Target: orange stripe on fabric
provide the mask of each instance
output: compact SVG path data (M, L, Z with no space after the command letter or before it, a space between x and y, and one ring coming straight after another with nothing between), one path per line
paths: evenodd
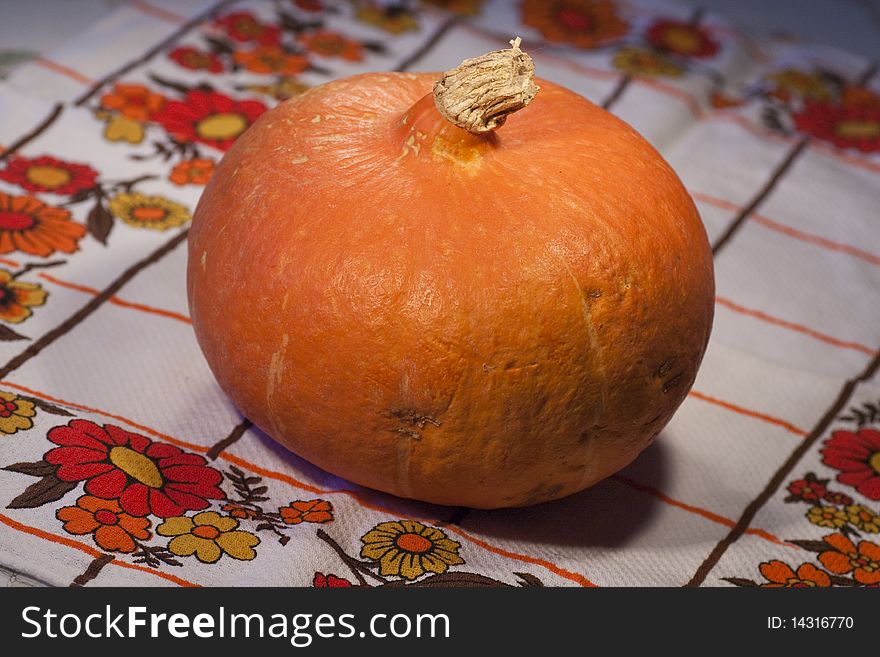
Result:
M749 217L758 224L786 235L827 249L848 254L863 260L871 264L880 266L880 255L843 243L838 242L782 224L756 212ZM697 200L724 209L736 212L742 209L737 205L729 201L698 192L689 191L692 197Z
M744 307L722 297L716 295L715 300L718 304L738 313L757 318L768 323L798 332L834 346L859 351L870 356L876 355L877 351L858 343L844 341L818 332L805 326L774 317L761 311Z
M448 525L443 528L450 532L458 535L491 552L514 559L541 566L559 576L578 583L584 587L597 587L597 585L581 574L566 570L548 561L542 559L516 553L489 544L477 538L454 525Z
M695 200L704 202L717 207L735 212L738 212L741 208L740 206L730 201L698 192L688 190L690 194Z
M880 256L865 250L843 243L838 242L779 223L759 214L752 214L752 220L768 228L786 235L827 249L844 253L860 259L873 265L880 266Z
M178 313L146 305L128 301L112 295L108 300L112 303L119 306L133 309L177 320L188 324L192 323L189 317ZM38 276L43 279L63 287L96 296L100 293L97 289L88 286L77 284L62 280L48 274L42 273Z
M651 88L668 96L679 100L686 104L695 118L701 119L706 115L696 97L676 87L647 77L635 76L632 82Z
M5 515L0 512L0 522L15 530L81 551L95 558L105 555L105 553L78 541L21 523ZM151 574L186 587L199 587L200 585L167 573L142 566L121 561L114 559L110 564Z
M754 535L774 543L788 547L799 548L799 546L781 539L763 529L755 528L747 528L745 531L746 534Z
M782 419L736 405L699 392L695 390L690 390L689 396L711 403L740 414L767 422L781 427L792 433L803 437L808 435L808 432Z
M288 484L315 494L343 494L350 497L363 507L386 514L397 515L397 511L367 502L357 492L344 489L333 490L320 488L300 481L288 475L264 468L234 455L221 453L218 458L246 468L253 472ZM61 399L8 381L0 381L0 385L8 386L47 400L122 421L133 427L139 429L173 444L203 453L209 451L208 447L177 439L124 417L95 408ZM585 585L582 581L589 581L581 575L567 571L544 560L494 547L476 538L469 538L472 542L486 549L519 561L540 565L560 576ZM433 524L441 524L438 520L422 516L420 519L427 520Z
M210 448L178 439L136 422L128 418L92 407L62 399L9 381L0 381L0 385L11 387L46 400L88 412L98 414L127 423L131 426L151 434L173 444L203 453L207 452Z
M4 258L0 258L0 264L2 264L13 267L19 267L20 263L16 261Z
M36 57L33 61L43 67L70 78L84 85L88 86L93 85L95 81L80 73L68 67L43 57Z
M612 478L625 484L638 491L647 493L670 505L701 516L707 519L727 527L732 528L736 525L735 521L708 510L675 499L650 486L645 485L619 474L614 474ZM792 547L796 546L781 539L765 530L757 528L748 528L746 532L777 544Z
M172 23L179 24L185 23L189 20L185 17L165 9L153 5L143 0L130 0L129 4L133 8L144 13Z
M732 520L715 513L708 510L685 503L670 497L652 487L637 482L629 478L619 474L614 474L612 478L638 491L647 493L653 496L667 504L690 512L701 516L712 521L730 528L734 527L736 523Z

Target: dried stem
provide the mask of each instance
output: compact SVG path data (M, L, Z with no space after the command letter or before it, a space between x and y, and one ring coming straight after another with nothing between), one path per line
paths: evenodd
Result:
M522 109L530 103L539 90L534 77L534 65L531 57L520 49L521 38L511 40L511 49L491 52L480 57L465 60L457 67L446 72L434 87L434 98L436 106L442 116L457 126L478 135L493 131L504 124L508 115Z

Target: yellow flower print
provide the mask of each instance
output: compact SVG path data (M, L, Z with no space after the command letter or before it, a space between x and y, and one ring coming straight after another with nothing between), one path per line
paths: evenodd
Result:
M850 524L867 533L880 533L880 515L862 505L850 505L845 508L845 512Z
M832 96L832 90L822 76L816 73L808 73L794 69L785 69L769 76L775 87L774 95L784 100L788 100L793 94L813 100L824 101L830 100Z
M25 430L30 429L33 425L32 419L36 414L34 408L34 404L30 401L23 399L12 393L0 391L0 431L4 434L13 434L20 430Z
M45 305L48 294L39 284L22 282L15 279L13 273L4 269L0 269L0 320L15 324L21 323L33 314L31 308Z
M840 528L848 523L848 518L846 512L831 506L820 506L812 506L807 513L806 516L811 523L819 526L831 528Z
M138 144L143 141L145 134L145 128L143 122L120 115L115 115L108 120L103 134L108 141L115 142L124 141L134 144Z
M439 574L445 572L449 566L465 563L458 554L460 544L447 538L446 534L438 528L426 526L414 520L400 520L380 523L362 537L363 546L360 553L361 557L373 561L378 561L380 565L380 574L384 576L395 575L412 581L428 571Z
M191 219L190 213L184 206L160 196L149 196L138 193L124 193L113 198L109 205L112 214L127 223L134 226L156 230L164 230L182 225Z
M633 75L673 77L680 77L683 73L683 69L664 56L651 50L633 47L628 47L620 50L613 59L613 65L620 70Z
M249 561L257 556L253 548L260 543L260 539L252 533L238 530L239 522L234 518L221 515L213 511L197 513L191 517L184 516L168 518L156 528L157 534L164 536L174 536L168 544L168 550L177 556L190 556L194 554L202 563L216 563L224 553L235 559Z

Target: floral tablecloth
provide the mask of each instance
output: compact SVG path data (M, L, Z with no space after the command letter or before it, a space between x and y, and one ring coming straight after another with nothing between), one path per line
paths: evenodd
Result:
M880 230L880 96L875 63L831 49L788 43L755 43L714 14L660 1L429 0L404 3L315 0L131 0L111 12L89 31L12 71L0 86L0 467L0 565L24 581L79 585L512 586L716 585L757 586L866 586L880 583ZM716 257L717 293L714 335L693 392L658 441L626 470L587 491L554 503L493 512L430 506L363 489L319 470L280 448L238 413L217 386L196 346L187 312L184 278L188 223L203 186L226 149L267 107L331 78L372 70L442 70L502 45L519 34L540 75L568 86L630 122L663 152L698 203Z

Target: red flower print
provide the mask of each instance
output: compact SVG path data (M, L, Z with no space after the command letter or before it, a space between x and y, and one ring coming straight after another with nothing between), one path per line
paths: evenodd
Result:
M761 573L769 582L760 585L763 587L772 588L786 587L791 588L831 587L830 576L825 572L808 563L804 563L795 571L787 564L778 560L774 560L760 564L759 569Z
M60 446L47 452L44 460L59 466L55 475L62 481L86 481L85 491L93 496L118 501L123 512L140 517L151 514L163 518L182 515L189 510L200 510L209 506L208 499L225 499L225 494L218 486L222 479L220 472L205 465L207 461L201 456L185 452L173 445L152 441L147 438L112 425L101 426L89 421L77 419L49 431L47 439Z
M705 29L689 23L669 20L658 20L647 30L646 39L657 48L688 57L703 58L715 56L719 49L719 44L713 40L709 32Z
M877 584L880 580L880 546L868 541L860 541L857 546L843 534L832 534L822 538L831 549L821 552L818 557L819 561L829 570L833 573L843 575L851 573L856 581L862 584Z
M793 481L789 484L788 489L790 496L789 501L800 500L814 502L821 500L827 493L827 480L818 480L814 474L810 472L802 479Z
M183 67L192 70L206 70L212 73L221 73L224 69L223 63L218 56L212 53L203 51L193 47L181 46L171 51L168 56L178 64Z
M196 90L188 92L183 101L168 101L157 115L152 118L164 127L166 131L180 142L201 142L224 151L228 150L235 141L267 108L262 102L252 100L238 101L219 93Z
M317 499L305 501L300 500L292 502L288 506L280 508L279 512L284 522L292 525L304 522L319 523L325 523L333 520L333 513L332 506L328 501Z
M13 157L4 171L0 171L0 179L17 185L30 192L47 192L63 195L72 195L79 191L94 187L99 173L87 165L62 161L49 156L43 156L35 158Z
M136 546L134 539L147 540L151 539L150 523L148 519L123 513L117 501L102 499L85 494L78 499L75 506L63 507L56 512L56 518L64 522L63 529L69 533L76 535L92 534L96 544L105 550L129 553L134 551Z
M338 577L332 574L325 575L319 572L316 572L313 579L313 587L318 588L343 588L354 587L353 583L343 578Z
M835 431L829 440L825 441L825 446L821 451L823 463L840 471L836 479L841 483L854 487L860 493L871 500L880 500L880 432L872 429L862 429L855 433L847 431Z
M322 0L292 0L294 6L302 10L312 12L319 12L324 10L324 5Z
M215 22L223 28L231 39L240 42L250 42L255 41L263 45L277 45L280 41L280 30L277 26L261 23L251 12L234 12L219 19Z
M866 153L880 151L880 102L848 103L836 104L806 100L802 111L793 116L796 129L825 141L829 141L839 148L853 148Z

